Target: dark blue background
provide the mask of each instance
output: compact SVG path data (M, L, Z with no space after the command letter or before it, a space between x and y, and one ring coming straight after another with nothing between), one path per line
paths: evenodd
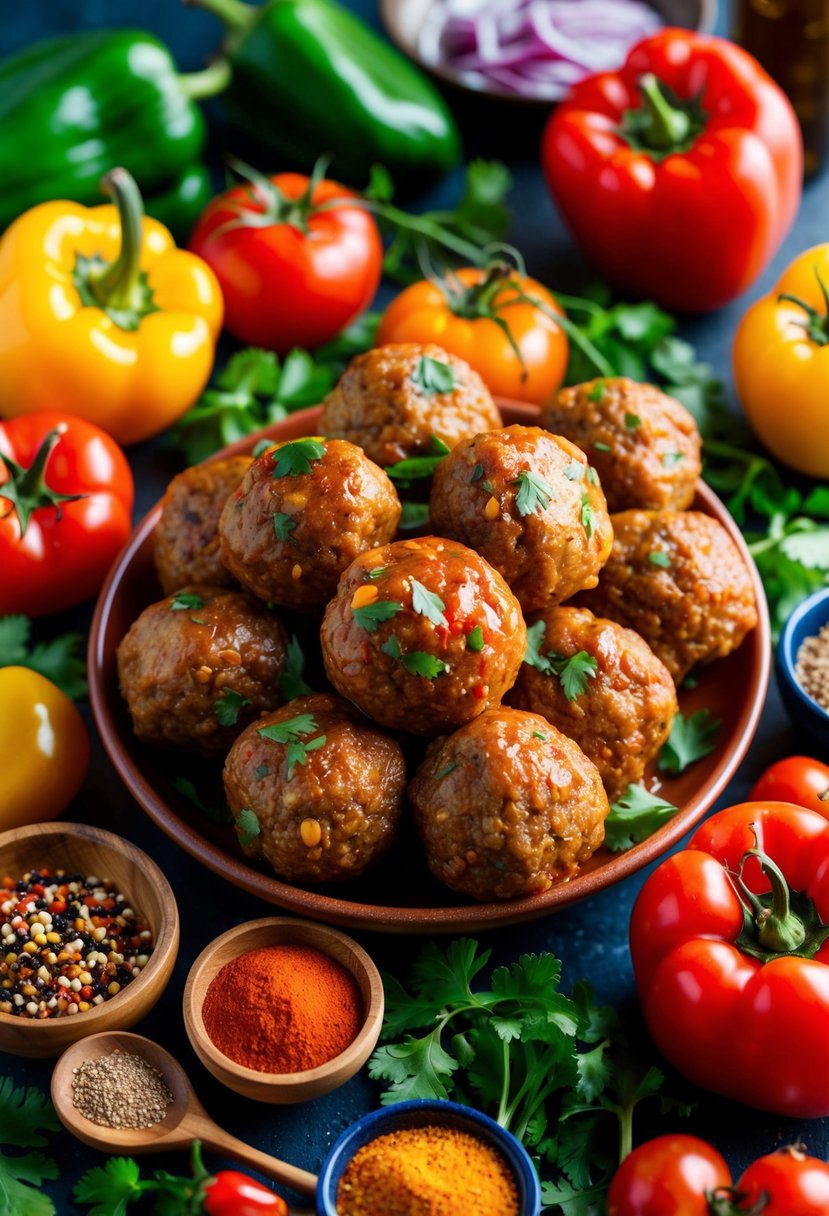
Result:
M177 892L182 921L182 946L175 974L157 1009L136 1029L164 1043L183 1062L208 1110L231 1132L262 1149L315 1170L340 1131L358 1115L376 1106L378 1090L364 1075L317 1102L290 1108L272 1108L241 1100L215 1083L197 1060L186 1039L181 1016L181 998L188 967L207 942L231 925L275 911L202 869L149 822L119 782L96 737L89 777L66 818L100 824L131 838L159 861ZM639 875L579 906L524 927L485 935L499 962L525 950L553 950L564 962L564 987L584 975L593 982L601 999L617 1004L635 1026L637 1015L627 941L629 911L645 875ZM477 119L474 109L463 117L468 152L504 155L514 173L512 242L525 254L529 272L555 289L571 290L590 281L591 274L566 237L542 183L534 152L540 123L515 109ZM182 69L199 69L219 42L219 24L211 17L168 0L31 0L0 24L0 56L51 33L93 26L134 26L150 29L172 46ZM829 1120L801 1123L760 1114L691 1090L687 1084L675 1079L673 1090L698 1102L694 1116L680 1125L712 1139L737 1171L758 1155L786 1142L803 1139L813 1154L828 1159ZM710 317L683 324L683 331L730 385L730 348L734 327L749 301L769 289L789 259L806 247L825 239L829 181L810 183L796 227L768 271L744 299ZM768 762L798 749L774 688L747 760L720 805L740 801ZM154 443L132 449L130 455L137 482L136 519L157 497L179 465L174 454ZM52 1138L51 1150L61 1163L61 1180L48 1188L62 1215L74 1211L67 1196L81 1172L102 1159L63 1133ZM357 934L379 964L405 979L419 940ZM17 1082L48 1087L52 1063L0 1057L0 1073L11 1073ZM54 621L54 631L70 626L87 629L91 612L83 609ZM457 195L458 179L451 179L421 202L451 202ZM642 1109L638 1138L662 1130L656 1110ZM374 0L350 0L351 7L376 22ZM211 152L216 164L223 145L222 133L214 128ZM166 1168L186 1170L186 1159L164 1159ZM663 1129L680 1126L672 1116ZM289 166L259 166L273 171Z

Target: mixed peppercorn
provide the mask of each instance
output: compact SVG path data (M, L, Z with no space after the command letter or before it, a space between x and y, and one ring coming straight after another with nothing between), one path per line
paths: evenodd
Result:
M86 1012L114 996L141 973L153 950L153 935L145 919L129 905L127 899L109 879L33 869L18 881L6 875L0 884L0 1012L30 1019L43 1019Z

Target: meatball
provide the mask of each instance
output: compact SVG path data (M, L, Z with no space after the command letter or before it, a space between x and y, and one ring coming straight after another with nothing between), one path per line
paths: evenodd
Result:
M371 460L384 467L406 458L431 453L433 435L452 448L463 438L502 426L500 413L480 376L463 360L435 345L407 343L381 346L353 359L324 403L321 428L325 435L346 439L362 447Z
M750 574L733 540L718 521L700 512L650 511L631 510L613 516L614 548L595 589L579 596L579 602L598 614L606 616L639 632L678 684L693 666L723 657L736 649L758 620L754 589Z
M359 556L345 573L324 617L321 634L323 656L328 676L335 688L381 725L419 735L437 735L469 721L500 700L514 680L524 656L526 632L519 605L501 576L478 554L453 541L430 537L397 542Z
M228 496L236 489L253 461L250 456L237 456L191 467L179 474L170 482L161 503L161 516L154 535L154 558L159 581L164 593L168 595L189 584L217 587L234 587L237 583L220 559L219 550L218 521Z
M341 574L358 554L392 539L402 511L395 489L386 474L350 442L304 438L275 446L258 457L226 504L219 522L222 561L243 585L264 600L299 609L321 608L334 594Z
M542 424L555 434L564 435L586 452L597 470L610 511L620 511L636 507L656 509L683 509L691 504L701 468L701 442L694 416L678 401L660 391L657 387L623 378L593 381L561 390L555 399L542 409Z
M505 899L538 894L574 874L602 842L609 805L598 771L575 744L539 715L502 707L491 709L447 737L433 741L408 790L431 871L447 885L478 900Z
M503 575L526 614L563 601L579 590L596 585L598 573L611 551L613 535L603 493L583 453L568 440L534 427L516 425L462 441L435 470L430 505L431 524L437 532L460 540L474 548Z
M525 661L509 698L512 705L541 715L579 745L598 770L609 798L613 801L629 784L641 781L646 765L655 758L666 739L678 707L675 686L668 670L638 634L612 621L594 617L587 608L550 607L528 631L533 641L534 662Z
M148 743L211 754L224 753L242 729L262 712L282 704L278 680L285 666L287 639L281 624L269 611L240 593L217 588L191 586L144 609L117 648L119 684L128 706L136 736Z
M300 697L248 727L231 748L223 770L227 801L233 813L241 845L248 855L266 857L278 875L288 880L313 883L346 879L359 874L393 841L405 792L406 776L403 756L398 743L369 726L352 706L331 693Z

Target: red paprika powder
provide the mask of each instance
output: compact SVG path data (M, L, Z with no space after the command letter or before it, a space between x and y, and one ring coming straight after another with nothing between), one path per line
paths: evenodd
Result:
M212 980L204 999L202 1015L207 1034L218 1049L236 1063L258 1071L277 1074L304 1071L318 1067L338 1055L354 1040L365 1019L359 987L347 969L321 952L305 946L291 944L250 950L225 965Z

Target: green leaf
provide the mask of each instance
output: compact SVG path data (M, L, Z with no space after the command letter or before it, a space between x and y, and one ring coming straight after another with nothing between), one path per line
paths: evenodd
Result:
M368 1062L368 1072L371 1079L392 1081L391 1087L382 1094L381 1103L385 1105L416 1098L443 1099L448 1097L447 1081L458 1067L458 1061L442 1048L438 1030L430 1034L418 1039L407 1035L402 1043L382 1046L375 1050Z
M445 605L443 600L437 594L430 591L416 579L410 578L410 582L412 590L412 606L414 611L423 616L436 626L448 628L448 622L444 614Z
M453 761L442 768L434 774L434 780L440 780L456 770L459 766L458 762Z
M397 637L392 633L384 644L380 646L381 651L393 659L399 659L401 655L401 649Z
M305 658L302 648L296 636L292 635L289 639L286 650L286 663L278 678L278 685L283 698L287 701L291 701L301 696L308 695L313 691L303 678Z
M612 449L611 445L601 441L597 441L593 443L594 450L604 453L610 453Z
M812 515L825 518L829 518L829 487L825 486L818 486L813 489L802 504L803 511L808 515Z
M603 380L597 380L588 391L587 396L590 401L594 403L600 403L604 397L606 389L606 382Z
M382 576L385 571L386 567L375 567L367 572L367 577L372 580L378 579Z
M228 688L223 691L222 697L213 702L213 711L220 726L225 727L231 727L237 725L239 712L242 708L250 706L253 702L248 698L244 698L234 690Z
M429 356L421 356L411 377L411 381L422 395L429 398L439 394L448 394L454 392L457 386L457 377L454 367L450 364L433 358Z
M579 1078L578 1089L579 1094L588 1102L594 1102L607 1085L611 1075L611 1066L607 1056L609 1044L606 1040L597 1045L592 1051L580 1053L577 1057L577 1065Z
M287 542L290 538L292 532L296 529L297 525L296 520L286 513L280 512L276 512L273 518L273 525L276 538L282 543Z
M413 966L413 986L419 996L430 995L436 1010L452 1004L466 1004L472 1001L472 982L487 964L491 955L491 949L481 950L474 938L451 939L445 948L432 941L427 943L420 952Z
M287 780L292 778L296 765L304 766L307 762L307 753L317 750L327 743L327 736L319 733L316 738L306 741L306 737L315 734L320 729L313 714L305 713L284 721L270 724L257 729L257 733L264 738L286 746Z
M544 479L528 470L523 470L510 484L518 487L515 501L519 514L523 517L546 509L551 501L555 499L555 492Z
M80 633L70 633L30 647L31 622L23 615L0 616L0 666L23 666L35 671L53 682L72 700L82 699L87 695L86 666L83 654L83 639Z
M1 1077L0 1082L0 1144L24 1148L41 1148L46 1146L47 1139L44 1133L58 1131L61 1127L48 1096L35 1087L16 1087L10 1077Z
M233 817L226 801L218 805L206 804L199 794L194 783L190 780L182 776L174 776L171 781L173 788L202 812L210 821L222 824L229 824L233 822Z
M426 652L420 651L413 651L402 655L400 660L405 669L410 673L431 679L435 678L447 669L445 662Z
M10 1077L0 1078L0 1144L17 1148L34 1149L46 1146L47 1140L44 1133L58 1131L60 1126L49 1098L37 1088L16 1088ZM58 1164L37 1151L11 1156L0 1152L0 1216L54 1216L55 1208L50 1198L35 1189L44 1181L57 1179L58 1175Z
M448 446L433 434L430 438L430 453L425 455L407 458L385 468L386 474L393 480L403 483L407 483L413 480L423 479L431 476L450 450Z
M102 1166L93 1168L82 1176L73 1189L73 1199L78 1204L93 1205L89 1216L124 1216L131 1201L140 1197L144 1189L141 1184L139 1167L133 1158L112 1157Z
M780 540L780 548L787 558L810 569L829 571L829 528L818 528L814 530L789 533Z
M240 813L236 821L236 826L240 843L245 847L250 846L253 842L261 833L261 828L256 813L250 808L245 808Z
M630 412L625 412L624 419L625 427L630 430L637 430L641 425L641 418L638 414Z
M592 538L594 531L594 525L593 510L590 501L589 495L586 490L581 497L581 522L587 534L588 539Z
M623 851L648 838L676 814L678 808L656 795L652 794L640 784L630 784L623 795L611 804L610 813L605 821L605 846L614 851Z
M571 702L586 691L589 680L596 677L598 666L597 658L582 650L569 657L552 652L548 652L551 668L558 679L567 700Z
M29 1153L12 1157L0 1153L0 1216L55 1216L55 1206L49 1197L36 1189L43 1181L57 1179L59 1175L57 1163L40 1153Z
M287 476L295 477L312 472L312 462L319 460L325 455L325 444L313 439L299 439L286 443L273 452L273 462L272 475L275 479Z
M402 510L399 526L399 531L410 531L425 527L429 522L429 507L427 503L421 503L405 501L401 502Z
M567 479L573 481L579 481L583 479L587 471L587 466L579 461L574 461L564 467L563 472Z
M384 601L378 600L364 606L352 609L354 619L357 624L369 632L375 632L380 623L391 619L403 609L403 605L395 601Z
M668 554L662 551L650 551L647 556L649 563L657 567L664 569L669 569L672 565L671 559Z
M485 644L482 626L476 625L467 636L466 645L468 650L475 652L481 652Z
M318 363L329 366L338 372L354 357L371 349L377 345L376 338L382 314L378 312L366 312L359 318L328 343L318 348L314 354Z
M527 627L527 640L523 662L544 674L548 675L553 673L553 667L549 658L541 653L546 627L544 620L542 619Z
M199 594L186 592L179 592L170 599L170 610L174 611L197 610L203 607L205 602Z
M686 718L680 710L674 718L669 735L659 754L658 767L661 771L678 774L684 771L687 767L715 750L717 737L722 724L720 720L713 719L709 710L704 707Z
M682 461L684 460L684 454L680 452L675 451L673 452L667 452L662 454L662 463L665 468L669 469L674 467Z

